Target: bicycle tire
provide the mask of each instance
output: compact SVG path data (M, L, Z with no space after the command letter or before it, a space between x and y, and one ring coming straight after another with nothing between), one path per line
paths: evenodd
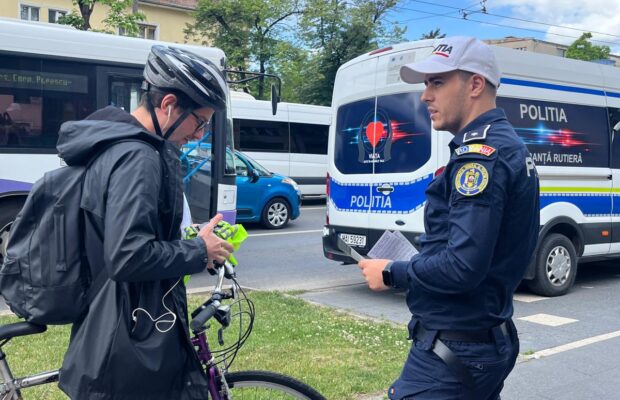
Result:
M248 399L257 400L293 399L302 400L327 400L318 391L304 383L291 377L277 373L266 371L240 371L225 374L225 378L233 399L238 400L244 400Z

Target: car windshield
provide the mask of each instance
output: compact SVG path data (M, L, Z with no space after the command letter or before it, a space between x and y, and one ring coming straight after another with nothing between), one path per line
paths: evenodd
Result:
M241 153L241 157L245 160L257 171L260 176L270 176L273 174L269 171L255 160L248 156L244 153Z

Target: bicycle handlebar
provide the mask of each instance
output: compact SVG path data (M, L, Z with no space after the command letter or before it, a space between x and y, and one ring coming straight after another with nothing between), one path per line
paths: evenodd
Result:
M205 324L205 323L215 315L221 305L220 300L224 298L230 298L223 294L222 289L224 278L232 279L235 275L233 267L227 260L223 265L219 264L214 265L218 275L218 280L211 297L206 303L202 305L200 310L196 316L191 319L190 328L194 331L200 330Z
M217 311L219 304L211 303L201 310L197 316L190 321L190 327L193 331L197 331L201 329L207 321L213 317Z

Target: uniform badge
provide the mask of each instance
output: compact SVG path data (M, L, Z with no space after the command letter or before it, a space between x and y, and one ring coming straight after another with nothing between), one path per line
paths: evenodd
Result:
M489 178L487 169L482 165L478 163L467 163L458 170L455 180L455 189L461 194L465 196L473 196L482 192L487 186Z
M455 152L459 156L463 154L470 153L476 153L484 155L488 157L492 155L496 150L496 149L492 147L487 145L477 144L473 144L469 145L464 145L456 149Z

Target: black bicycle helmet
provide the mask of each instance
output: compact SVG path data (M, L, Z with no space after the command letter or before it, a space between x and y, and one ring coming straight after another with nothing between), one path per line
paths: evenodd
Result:
M167 46L155 45L151 49L144 71L144 79L153 87L162 90L169 89L183 93L201 107L207 106L219 110L226 108L228 89L226 81L221 71L210 61L189 51Z

